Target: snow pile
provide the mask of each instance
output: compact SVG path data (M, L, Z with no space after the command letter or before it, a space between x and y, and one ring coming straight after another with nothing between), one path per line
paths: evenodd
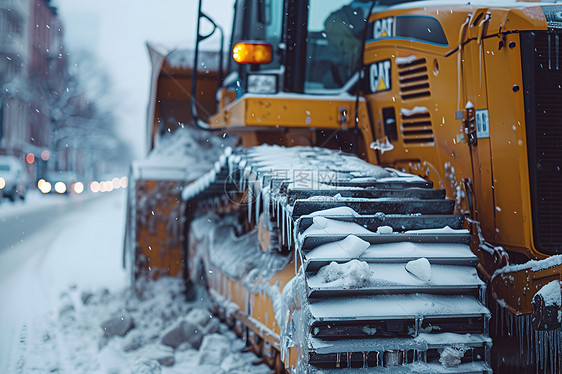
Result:
M535 294L534 299L538 295L542 296L546 306L558 306L558 307L562 306L562 301L560 281L555 280L549 283L544 286Z
M431 275L432 275L430 262L425 258L419 258L419 259L408 262L405 267L408 272L422 280L427 282L431 280Z
M328 265L321 268L318 272L318 277L325 283L330 283L336 281L340 284L342 288L348 289L365 287L370 285L373 273L366 262L357 260L352 260L343 264L332 262Z
M466 229L454 229L448 226L445 226L445 227L437 229L437 228L432 229L428 229L410 230L405 231L406 234L467 234L470 232Z
M448 347L444 348L440 355L439 361L444 368L456 367L461 364L461 359L463 358L465 353L468 349L463 346L458 347Z
M261 277L263 281L270 278L278 269L283 269L291 258L275 252L265 252L261 250L258 238L258 231L254 230L240 236L236 236L235 227L226 225L214 228L210 235L211 239L210 250L208 255L212 264L226 274L236 279L241 279L246 285L250 287Z
M395 61L397 65L402 65L411 63L417 59L417 56L413 55L411 55L407 57L396 57Z
M419 106L417 106L412 109L401 108L401 113L403 117L411 117L415 115L424 114L429 114L429 110L425 107Z
M221 225L215 224L213 228L206 223L217 222L211 214L197 220L198 234L202 234L202 229L208 226L207 239L198 245L198 251L196 258L209 258L212 265L234 279L238 280L248 289L257 294L263 292L267 294L272 302L277 321L282 318L279 314L282 309L282 300L279 281L271 285L270 278L278 271L286 267L292 257L273 251L264 252L261 248L258 238L258 230L253 230L240 236L236 235L237 215L228 215L221 218ZM238 310L238 305L226 299L214 290L210 290L211 295L215 302L225 308L227 316ZM211 284L215 281L215 274L210 270L206 276ZM209 251L205 255L203 251ZM200 236L199 240L204 239Z
M315 216L313 219L313 224L314 228L324 230L322 229L327 229L330 222L330 220L324 217L319 216Z
M531 260L523 264L512 265L508 265L495 271L492 277L492 279L499 275L506 274L523 270L527 270L538 271L546 269L553 267L562 265L562 255L555 255L542 260Z
M372 149L381 151L381 153L383 153L387 151L390 151L394 149L394 147L391 143L388 138L384 138L386 139L383 141L376 140L370 144L370 148Z
M364 234L372 234L372 232L357 223L351 222L340 221L319 216L313 216L313 224L306 230L301 234L301 238L307 235L316 234L328 234L332 235L337 234L353 234L357 235Z
M192 68L194 61L194 51L187 49L176 49L169 53L166 58L171 67L178 68ZM202 74L209 73L209 71L217 71L218 69L219 53L212 51L199 51L198 64L199 73Z
M349 235L345 238L335 242L324 244L317 247L307 254L307 258L338 258L349 259L358 258L370 247L370 243L354 235Z
M359 258L371 244L367 242L354 235L348 235L346 238L339 242L342 249L344 251L352 258Z
M63 294L58 319L53 318L47 330L43 332L45 344L64 344L57 354L67 354L59 367L51 365L51 371L117 373L202 373L268 373L270 369L264 365L254 366L255 355L241 352L245 345L239 338L208 311L204 301L208 297L199 290L198 301L187 302L184 295L183 281L175 278L163 278L157 281L144 284L138 297L129 290L113 294L106 290L95 292L81 292L73 287ZM29 357L33 361L43 361L41 357Z
M185 168L189 180L198 177L212 168L214 163L219 157L223 153L223 149L228 145L223 138L208 133L198 129L185 127L178 129L172 133L164 135L160 140L156 148L148 155L147 159L135 163L135 168L161 168L166 167Z
M373 327L373 328L366 326L365 325L362 329L362 331L368 335L375 335L377 331L377 329Z
M346 206L341 206L343 207L337 207L318 211L311 213L310 216L350 216L357 217L361 215L355 211L355 210L351 208Z
M385 170L389 172L394 176L390 177L384 178L379 179L380 182L426 182L423 178L417 175L406 173L386 166Z
M315 176L319 177L316 182L321 182L329 180L343 169L347 170L360 171L362 176L368 176L376 178L382 178L391 176L390 172L376 165L370 164L354 156L341 152L320 148L302 146L286 147L274 145L263 145L249 148L246 153L247 158L241 162L250 161L251 167L253 171L267 171L278 170L288 179L287 182L295 182L298 184L304 182L303 177ZM234 164L241 160L233 160ZM313 173L321 171L320 173Z
M389 234L393 233L393 228L390 226L379 226L377 229L377 233L380 234Z

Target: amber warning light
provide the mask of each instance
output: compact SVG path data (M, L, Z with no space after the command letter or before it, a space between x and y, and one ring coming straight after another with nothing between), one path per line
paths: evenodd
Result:
M233 57L235 61L239 63L252 64L266 64L272 62L272 47L270 44L262 43L256 43L240 42L235 45L233 49Z

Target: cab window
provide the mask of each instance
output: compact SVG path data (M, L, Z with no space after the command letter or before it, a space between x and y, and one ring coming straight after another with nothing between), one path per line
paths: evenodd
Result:
M342 88L358 70L365 19L370 7L370 1L328 0L310 0L307 39L305 92L316 93Z
M443 29L438 20L435 18L427 16L397 16L395 22L396 26L396 36L400 37L404 37L441 45L449 45Z

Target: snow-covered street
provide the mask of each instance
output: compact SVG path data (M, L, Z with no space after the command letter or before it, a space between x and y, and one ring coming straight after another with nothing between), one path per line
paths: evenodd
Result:
M58 196L45 196L43 202L32 195L26 204L2 205L3 227L16 231L25 229L30 231L17 242L0 251L0 296L4 303L0 311L0 349L3 367L0 372L26 372L36 368L48 371L56 367L57 363L49 354L48 349L42 349L41 357L34 361L34 356L40 352L33 352L34 336L29 334L41 333L41 329L49 331L49 324L57 314L62 292L70 286L80 289L96 289L104 287L114 291L122 289L125 285L125 277L120 265L120 249L124 218L123 213L124 193L77 199L68 199ZM39 223L33 219L37 216L42 218Z
M240 372L265 373L269 371L264 365L252 365L258 359L250 353L240 353L245 344L239 340L207 311L203 293L197 302L186 302L183 295L182 282L175 279L166 279L146 286L140 298L130 293L125 273L121 267L125 203L125 192L115 192L110 194L73 199L52 199L47 195L44 200L30 198L25 204L3 205L0 210L0 222L12 231L23 230L26 226L26 217L38 215L47 217L36 227L32 226L19 242L0 249L0 373L125 373L136 372L159 373ZM7 223L15 221L20 223L11 226Z

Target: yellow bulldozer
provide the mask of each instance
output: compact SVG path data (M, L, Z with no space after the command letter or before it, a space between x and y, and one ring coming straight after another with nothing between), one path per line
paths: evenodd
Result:
M199 164L135 165L130 192L125 261L135 281L164 275L183 276L191 286L202 285L207 291L213 309L276 373L371 372L561 372L562 173L562 6L546 2L488 1L235 0L230 52L223 67L223 51L202 52L199 44L220 29L204 11L200 0L195 51L182 54L193 60L190 64L178 64L178 56L152 51L153 79L148 130L151 148L158 148L159 139L185 125L206 133L218 144L224 135L231 143L212 155L214 164L203 172ZM210 23L213 33L201 34L202 22Z

